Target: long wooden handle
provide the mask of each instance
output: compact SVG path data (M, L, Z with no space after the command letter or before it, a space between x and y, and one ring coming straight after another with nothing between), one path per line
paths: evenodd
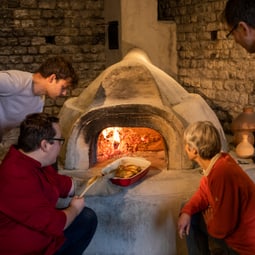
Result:
M88 185L90 186L87 186L79 196L79 198L82 198L90 187L92 185Z
M86 187L83 191L79 196L79 198L83 197L91 186L95 183L99 176L95 176L91 178L90 178L87 183Z

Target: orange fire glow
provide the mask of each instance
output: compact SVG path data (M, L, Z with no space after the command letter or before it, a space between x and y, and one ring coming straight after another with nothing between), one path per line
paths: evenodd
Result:
M164 149L164 145L162 136L157 132L149 128L130 128L122 127L124 128L116 127L111 127L103 130L100 134L98 138L97 151L97 158L98 162L120 155L129 155L136 152L141 151L156 151Z

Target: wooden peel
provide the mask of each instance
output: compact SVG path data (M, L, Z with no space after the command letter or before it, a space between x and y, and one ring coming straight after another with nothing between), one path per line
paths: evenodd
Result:
M83 197L85 194L89 189L96 181L100 176L93 176L95 177L91 177L88 181L86 187L83 191L79 196L79 198Z

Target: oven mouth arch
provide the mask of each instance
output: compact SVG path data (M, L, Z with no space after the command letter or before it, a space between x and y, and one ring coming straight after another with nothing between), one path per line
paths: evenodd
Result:
M161 135L164 141L166 166L168 170L178 170L191 168L191 163L184 152L182 139L184 128L183 122L177 117L171 109L165 109L149 105L133 104L124 104L120 105L117 105L94 109L82 115L76 122L70 135L68 142L64 148L65 160L65 168L70 169L82 169L92 167L96 162L96 145L98 136L103 129L116 126L121 127L147 127L155 130Z

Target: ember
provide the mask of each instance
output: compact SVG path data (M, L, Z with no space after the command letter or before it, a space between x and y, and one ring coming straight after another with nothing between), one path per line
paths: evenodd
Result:
M97 161L101 162L107 159L112 158L119 155L130 155L140 151L159 151L164 150L164 145L162 136L156 131L149 128L129 128L111 127L103 130L100 134L98 138L97 151Z

